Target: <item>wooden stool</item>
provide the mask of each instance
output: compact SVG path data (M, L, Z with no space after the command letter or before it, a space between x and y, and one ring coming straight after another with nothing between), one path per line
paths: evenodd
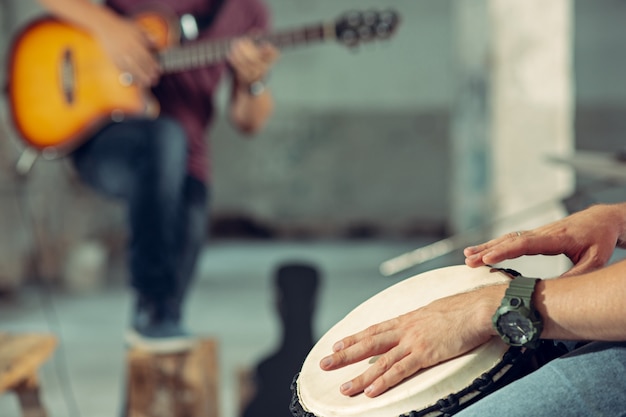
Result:
M129 350L127 357L127 382L125 412L125 417L218 417L218 382L217 343L211 339L202 339L191 351L171 354L162 354L136 349Z
M53 335L39 334L24 334L4 333L0 332L0 394L9 391L17 394L23 417L46 417L47 415L39 396L38 369L45 363L55 350L57 340Z

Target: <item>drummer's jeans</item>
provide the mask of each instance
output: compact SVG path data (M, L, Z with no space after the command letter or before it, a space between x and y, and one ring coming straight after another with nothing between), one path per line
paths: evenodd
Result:
M504 387L458 413L454 417L551 417L556 416L579 417L593 417L600 416L613 417L626 416L626 343L593 342L586 345L550 362L527 376Z
M181 126L172 119L161 117L155 120L139 119L110 124L100 131L73 154L73 160L81 178L95 189L103 194L121 199L125 204L129 229L129 263L131 286L142 296L161 299L165 297L183 297L192 275L197 256L204 240L208 217L207 210L208 190L204 183L187 175L187 143L185 133Z

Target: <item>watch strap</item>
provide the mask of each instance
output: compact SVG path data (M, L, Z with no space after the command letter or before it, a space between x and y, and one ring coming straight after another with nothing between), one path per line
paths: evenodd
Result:
M513 297L524 300L528 300L526 305L530 308L532 304L532 296L534 292L536 284L539 279L535 278L525 277L520 275L516 277L510 282L508 287L505 293L505 297Z

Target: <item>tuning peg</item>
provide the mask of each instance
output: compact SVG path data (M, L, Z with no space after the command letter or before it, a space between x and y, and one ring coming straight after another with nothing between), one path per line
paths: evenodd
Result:
M354 30L345 30L341 33L340 42L343 44L347 46L354 46L358 43L359 39L359 37Z

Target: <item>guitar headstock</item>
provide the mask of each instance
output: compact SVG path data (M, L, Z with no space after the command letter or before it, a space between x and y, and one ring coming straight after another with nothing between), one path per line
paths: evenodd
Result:
M352 47L356 46L362 42L367 42L382 39L387 39L393 35L400 21L399 14L395 11L390 9L382 11L371 10L365 11L349 11L340 16L335 22L335 35L337 40L341 43L347 46Z

